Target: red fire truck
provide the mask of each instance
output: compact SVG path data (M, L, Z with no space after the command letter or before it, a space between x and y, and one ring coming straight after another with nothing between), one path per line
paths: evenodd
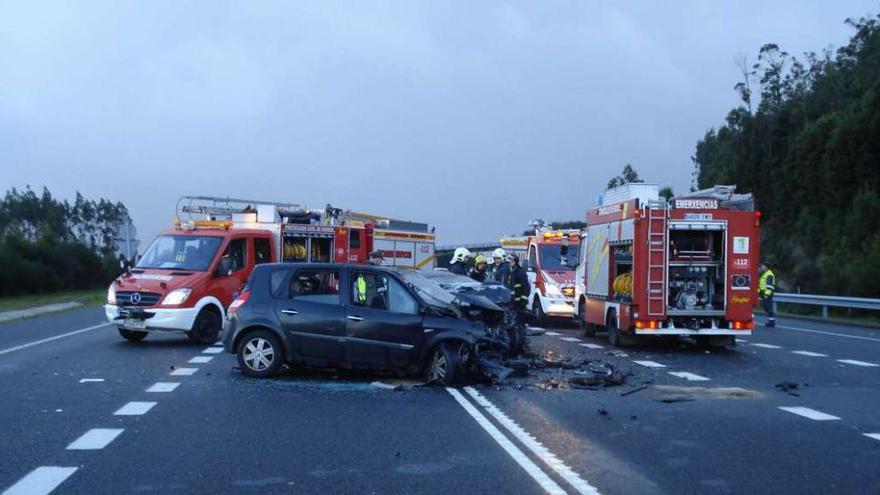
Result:
M583 280L578 301L578 318L589 335L604 327L612 345L626 345L634 341L634 335L672 335L693 337L702 345L731 345L737 335L750 335L754 326L752 310L755 304L759 250L760 212L755 211L751 195L735 194L734 186L717 186L666 202L659 200L657 185L628 184L605 192L599 206L587 211L587 228L582 239L578 273Z
M117 324L121 336L130 341L142 341L149 331L183 332L196 342L211 342L216 340L229 307L257 264L280 261L301 262L365 262L370 251L382 249L387 265L432 269L434 256L434 236L427 225L378 217L356 218L357 214L329 208L323 211L312 211L294 204L207 197L184 197L178 203L175 224L154 239L134 268L117 278L109 287L105 314L109 321Z

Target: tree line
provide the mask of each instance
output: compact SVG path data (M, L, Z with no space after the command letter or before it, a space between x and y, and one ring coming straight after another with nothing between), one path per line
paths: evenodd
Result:
M785 290L859 296L880 296L880 88L880 16L846 20L854 32L845 47L796 57L772 42L761 47L753 64L744 56L737 62L744 77L734 88L742 102L728 113L724 125L708 131L697 144L693 159L698 188L719 184L736 184L741 192L753 192L763 215L762 255L774 268Z
M116 256L116 235L119 228L131 221L128 211L122 203L110 201L102 198L96 201L86 199L78 192L73 203L56 200L45 187L40 196L27 186L24 190L10 189L0 201L0 296L40 293L64 290L95 288L109 283L119 272L119 262Z

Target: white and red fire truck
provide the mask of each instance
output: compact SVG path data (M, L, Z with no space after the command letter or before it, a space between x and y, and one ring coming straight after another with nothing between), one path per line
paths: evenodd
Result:
M117 278L109 287L105 314L110 322L116 323L123 338L139 342L151 331L185 332L193 341L208 342L216 340L230 305L244 285L255 265L278 261L301 262L365 262L371 250L382 250L387 265L419 269L433 269L434 251L434 236L427 225L342 211L328 207L325 211L312 211L294 204L207 197L184 197L178 202L175 224L154 239L134 268Z
M570 318L574 317L575 273L579 248L580 232L576 230L555 230L537 227L535 235L519 237L508 237L501 240L502 248L519 256L528 276L531 286L528 308L536 322L541 323L549 316Z
M667 335L690 336L705 344L726 345L734 341L735 336L751 334L754 324L753 316L759 259L760 212L755 211L751 195L735 194L734 186L717 186L666 202L659 199L657 186L642 184L628 184L605 192L600 205L587 211L587 228L582 238L578 272L578 319L589 334L605 327L612 345L625 345L633 341L633 335Z

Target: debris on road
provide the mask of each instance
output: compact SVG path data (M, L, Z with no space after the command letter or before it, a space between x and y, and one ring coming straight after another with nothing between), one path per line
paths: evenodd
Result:
M643 385L641 386L636 388L622 393L619 395L623 396L627 396L646 389L649 387L647 385Z
M542 328L532 327L527 327L526 332L526 336L538 336L546 334L546 330Z
M796 397L800 397L800 393L794 391L799 389L799 384L794 382L785 381L780 383L775 384L775 388L779 389L780 391L788 393L788 394Z
M414 380L397 379L395 380L372 381L371 385L377 388L388 390L403 391L411 390L412 388L424 386L425 382Z
M735 387L718 387L714 388L656 385L652 387L657 402L669 403L691 401L699 399L755 399L763 397L761 393L751 390Z

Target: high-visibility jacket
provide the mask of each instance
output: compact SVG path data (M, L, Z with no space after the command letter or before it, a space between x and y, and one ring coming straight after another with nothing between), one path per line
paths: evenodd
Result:
M775 286L776 282L774 273L768 269L760 276L759 283L759 295L763 297L772 297L775 291Z
M356 281L357 301L361 304L365 304L367 295L367 283L363 275L359 275Z

